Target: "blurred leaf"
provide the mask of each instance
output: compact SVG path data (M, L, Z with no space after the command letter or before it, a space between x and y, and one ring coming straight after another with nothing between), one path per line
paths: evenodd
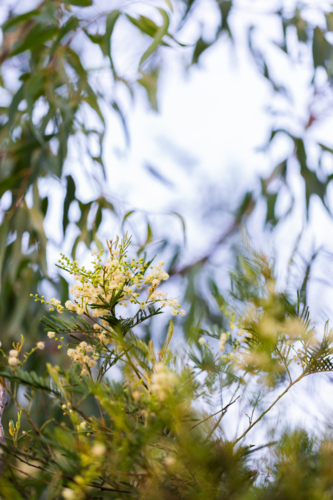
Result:
M184 219L178 212L172 211L174 212L170 212L177 217L178 217L181 222L182 226L184 240L184 244L186 244L186 224Z
M158 9L161 14L163 18L163 25L159 27L154 36L154 40L153 42L144 53L141 58L140 60L139 67L153 54L158 47L162 41L162 38L167 34L169 25L169 17L165 10L160 8L158 8Z
M122 229L124 226L124 224L127 219L134 213L137 211L133 210L130 210L132 211L128 211L123 218L122 223Z
M168 186L169 187L174 187L175 185L173 182L168 179L156 169L153 165L149 164L146 164L145 167L148 172L159 181L164 185Z
M226 30L231 38L231 33L229 25L228 20L229 15L232 8L233 2L230 0L217 0L217 3L221 13L222 19L221 23L221 27L218 30L222 32Z
M63 211L63 235L65 236L66 229L68 225L69 221L68 214L71 203L75 200L75 194L76 188L75 183L71 175L68 175L66 178L67 183L66 184L66 195L64 200Z
M146 89L149 102L152 108L157 111L158 110L157 95L157 85L159 73L158 67L150 73L140 72L142 76L136 81Z
M324 34L322 30L317 26L314 30L313 37L312 48L314 68L321 66L326 67L326 61L331 59L332 55L332 47L326 39Z
M235 215L238 220L242 220L244 216L248 217L252 212L255 206L255 201L253 197L253 193L248 191L244 196L240 204L235 213Z
M155 22L145 16L141 16L137 19L127 14L126 15L127 19L143 33L147 34L148 35L153 38L155 37L157 30L158 32L159 27Z
M109 57L112 70L114 71L114 66L112 57L111 52L111 38L114 28L116 22L120 15L120 11L118 10L113 10L107 17L106 24L105 41L107 53Z
M318 143L318 144L324 152L325 151L326 151L332 154L333 154L333 148L328 147L320 143Z
M307 216L309 216L309 204L311 196L314 194L318 195L321 201L325 207L328 212L332 215L329 210L326 204L325 198L327 186L331 179L330 177L325 181L321 181L318 177L316 173L308 168L307 162L307 158L304 141L299 138L294 138L295 146L295 152L301 168L301 176L303 177L305 184L305 192L307 212Z
M8 190L9 190L17 186L18 182L22 177L26 175L27 171L22 169L22 170L18 172L14 175L9 176L6 178L0 181L0 197Z
M74 31L78 28L79 24L79 20L75 17L71 16L68 20L61 28L52 46L50 53L50 58L52 58L54 53L59 45L61 41L66 35L72 31Z
M268 192L267 187L267 185L264 179L261 179L262 190L262 194L265 199L266 203L266 224L272 224L273 226L277 224L277 220L275 216L275 207L278 195L278 193L272 193Z
M18 107L24 96L24 84L22 84L13 97L10 104L8 111L8 125L9 129L12 126L14 119L16 113L18 109Z
M126 120L124 115L121 109L118 104L114 99L111 103L112 108L114 109L119 116L122 124L125 136L126 144L128 147L130 143L130 138L129 131L128 129Z
M198 63L200 57L204 51L210 47L211 47L212 43L205 42L201 36L197 41L195 47L192 58L192 65Z
M172 0L165 0L166 3L172 12L173 12L173 7L171 1Z
M58 32L58 28L54 26L45 26L37 25L31 29L26 37L22 43L13 50L10 54L10 56L14 56L19 54L27 50L30 50L37 47L42 45L47 41L53 38Z
M64 3L70 5L82 7L88 7L93 5L93 0L63 0Z
M32 10L27 12L23 14L16 16L14 16L6 21L1 27L4 32L9 30L13 27L22 22L28 21L32 19L36 16L41 12L40 9L34 9Z

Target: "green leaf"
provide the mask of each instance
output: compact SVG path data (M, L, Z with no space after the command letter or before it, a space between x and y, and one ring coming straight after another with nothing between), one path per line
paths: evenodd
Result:
M90 86L91 85L86 84L86 89L88 94L83 100L95 111L102 122L105 126L105 122L104 117L99 105L97 96Z
M88 7L93 5L93 1L91 0L63 0L64 3L68 5L70 5L82 7Z
M314 30L313 35L312 50L314 67L316 68L320 66L326 68L326 61L330 59L332 52L333 48L326 39L323 31L317 26Z
M54 390L50 387L49 380L38 376L34 371L28 372L18 369L17 368L16 373L8 367L4 366L0 366L0 372L1 376L13 382L17 382L21 384L35 388L43 391L57 393L55 394L59 395L58 391Z
M21 22L24 22L29 20L36 16L40 13L40 9L34 9L23 14L13 17L5 22L2 26L2 29L4 32L9 30L14 26L15 26Z
M71 175L66 176L67 183L66 190L66 194L64 202L63 211L63 235L65 236L66 229L68 225L69 222L68 213L71 203L75 200L75 192L76 188L75 183Z
M126 144L128 147L130 143L130 138L129 131L128 129L126 120L124 115L121 109L118 104L114 99L111 103L112 107L116 112L119 116L122 124L125 136Z
M136 81L145 88L149 102L152 108L156 111L158 110L157 95L157 85L159 73L158 67L150 73L141 72L142 77Z
M177 212L173 211L175 212L170 212L177 217L178 217L181 222L183 231L184 241L184 245L186 242L186 226L184 218Z
M9 56L14 56L19 54L27 50L33 49L42 45L47 41L53 38L59 31L57 27L53 26L44 26L38 25L32 28L22 43L11 52Z
M7 240L10 230L10 226L5 218L3 222L0 226L0 292L2 288L2 287L3 279L2 281L3 263L4 263L7 244Z
M155 22L148 18L142 15L137 19L127 14L126 15L127 19L143 33L147 34L148 35L153 38L154 38L155 35L159 28L159 27Z
M59 45L61 41L69 32L74 31L76 30L79 25L79 21L76 17L72 16L71 16L67 22L63 25L58 34L58 35L55 40L50 52L50 57L51 59L55 51Z
M169 25L169 17L165 10L160 8L158 8L158 9L161 14L163 18L163 25L159 27L154 37L154 41L153 42L144 53L141 58L140 61L139 66L141 66L155 51L161 43L162 42L162 38L167 34Z
M204 51L212 45L212 43L205 42L201 36L197 41L195 47L192 58L192 64L197 64L198 62L199 58Z
M230 37L231 37L231 33L228 21L228 18L232 7L232 3L234 3L230 0L219 0L218 4L221 14L222 19L221 20L221 25L218 32L227 31Z
M24 96L24 82L13 97L8 111L8 125L9 129L12 126L16 112L17 112L19 104L23 100Z
M265 223L268 224L276 225L277 221L276 217L275 216L275 207L278 195L278 193L272 193L268 192L267 188L267 184L265 180L261 178L262 190L262 194L264 197L266 201L266 219Z
M109 57L112 70L115 71L111 53L111 38L115 25L116 22L120 15L120 11L118 10L114 10L107 16L106 23L105 41L107 54Z
M324 152L325 151L330 152L332 155L333 153L333 148L331 148L320 143L318 143L318 144Z
M128 211L123 218L122 223L122 227L123 229L126 219L129 218L133 213L137 212L134 210L130 210L132 211Z
M172 13L173 11L173 7L171 1L172 0L165 0L166 4L167 4L171 11Z
M27 173L27 169L23 169L13 175L11 175L0 181L0 198L7 190L12 189L16 186L19 180Z

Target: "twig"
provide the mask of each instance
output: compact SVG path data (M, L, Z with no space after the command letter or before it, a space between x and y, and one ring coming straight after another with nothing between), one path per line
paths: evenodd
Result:
M239 398L241 396L238 396L235 400L227 405L223 408L217 412L209 416L203 420L197 423L190 428L189 431L193 430L196 427L200 425L208 420L213 417L217 415L222 412L225 412L229 406L230 406L236 402Z
M294 382L290 383L286 389L280 394L276 400L272 403L268 409L264 411L256 421L252 423L242 435L234 441L234 445L238 443L241 439L243 439L250 430L264 417L264 415L268 413L275 405L289 390L289 389L304 377L307 375L304 371Z
M211 431L208 435L205 440L207 442L211 437L220 423L228 408L236 402L240 397L239 395L235 400L229 403L223 410L223 412L218 420Z
M9 467L14 469L20 473L23 474L31 479L36 480L36 478L39 482L43 482L42 483L52 487L55 487L55 485L53 484L38 478L38 479L23 471L11 464L8 464ZM30 465L29 463L28 465Z
M274 441L267 443L263 445L250 449L247 450L246 454L250 454L265 448L268 447L275 445L277 442L278 441Z

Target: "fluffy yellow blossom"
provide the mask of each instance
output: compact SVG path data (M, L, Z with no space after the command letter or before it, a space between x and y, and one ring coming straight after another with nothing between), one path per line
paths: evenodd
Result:
M97 457L99 457L105 454L106 449L103 443L97 443L93 445L91 449L91 454Z
M126 236L118 246L119 240L114 243L108 241L109 256L103 258L103 251L93 251L92 267L89 271L84 266L80 267L77 261L73 262L62 253L59 262L61 268L69 272L74 279L70 289L70 298L63 306L58 299L52 298L47 304L61 313L65 311L82 317L76 320L84 325L83 332L79 326L79 331L86 334L87 341L81 341L75 348L67 349L67 354L75 364L79 362L83 375L90 373L89 369L95 367L100 354L95 355L97 350L104 355L108 356L110 351L108 346L113 343L113 348L120 352L125 349L119 339L119 325L116 333L113 327L116 321L131 321L129 328L138 324L161 311L166 306L170 307L172 315L182 315L186 313L181 309L177 299L169 297L158 289L161 283L169 278L161 260L156 266L152 265L152 261L146 262L144 258L127 260L127 251L130 241ZM118 306L129 308L128 318L120 317L115 313ZM55 332L48 332L48 338L58 340ZM60 337L59 349L64 345L64 337ZM35 300L45 302L43 297L39 298L36 293ZM70 333L65 326L64 333ZM72 333L77 333L75 326Z
M11 366L17 366L19 363L19 361L17 357L9 357L8 360L8 364Z
M155 372L152 379L152 383L150 388L152 393L156 395L158 400L162 401L166 398L167 394L173 387L176 383L177 379L176 375L168 370L164 364L159 362L155 366Z
M220 351L224 351L225 349L225 344L228 338L228 334L226 333L222 333L219 341L219 349Z

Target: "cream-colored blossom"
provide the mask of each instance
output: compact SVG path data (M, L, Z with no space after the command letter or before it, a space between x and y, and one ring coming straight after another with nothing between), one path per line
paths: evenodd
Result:
M17 366L19 363L19 361L17 357L9 357L8 360L8 364L11 366Z

